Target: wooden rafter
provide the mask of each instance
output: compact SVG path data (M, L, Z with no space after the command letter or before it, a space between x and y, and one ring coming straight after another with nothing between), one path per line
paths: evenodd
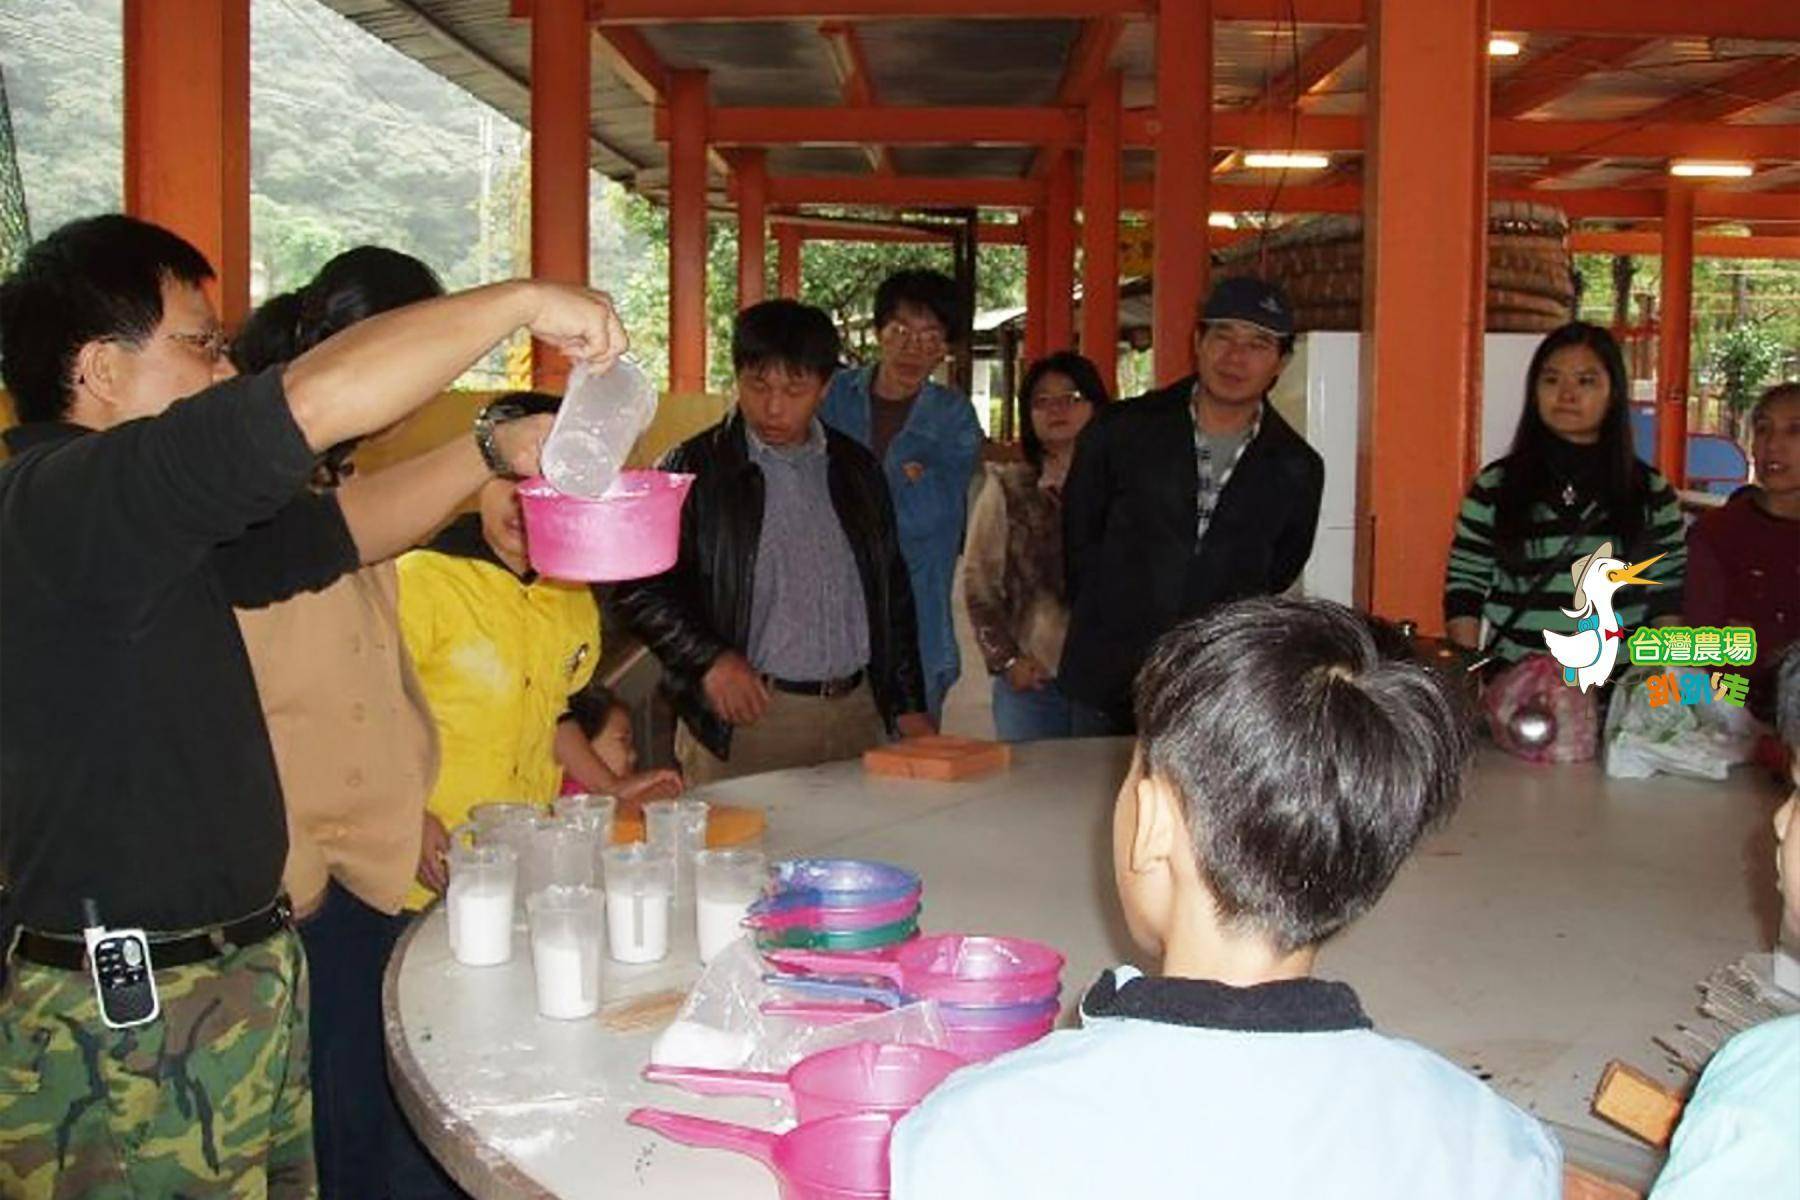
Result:
M1249 107L1251 111L1285 110L1312 92L1344 66L1364 46L1364 36L1360 30L1335 30L1328 33L1301 55L1298 65L1289 71L1270 80L1258 100Z
M1632 57L1648 44L1648 40L1595 37L1577 37L1526 61L1502 83L1495 87L1490 105L1490 115L1494 118L1515 118L1546 104L1576 87L1589 74L1610 68Z

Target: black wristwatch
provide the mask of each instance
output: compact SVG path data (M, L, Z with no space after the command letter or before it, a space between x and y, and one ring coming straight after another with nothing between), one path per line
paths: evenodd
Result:
M479 411L474 422L473 431L477 445L486 466L495 476L503 478L520 478L500 454L495 439L495 431L500 424L521 418L527 414L525 409L517 403L497 401L488 404Z

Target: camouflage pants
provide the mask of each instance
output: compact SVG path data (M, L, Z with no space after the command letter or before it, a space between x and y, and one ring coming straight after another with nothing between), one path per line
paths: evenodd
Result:
M130 1030L111 1030L100 1021L89 975L11 959L5 992L0 995L0 1198L30 1200L232 1197L310 1198L316 1196L307 1059L307 983L300 939L290 930L210 962L156 971L162 1009L159 1020Z

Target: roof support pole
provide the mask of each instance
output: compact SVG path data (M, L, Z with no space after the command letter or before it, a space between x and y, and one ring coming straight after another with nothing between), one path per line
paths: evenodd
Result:
M235 327L247 315L249 304L249 0L194 0L179 6L147 0L126 0L124 7L124 199L127 213L169 228L191 242L207 257L218 276L208 289L226 327Z
M533 0L531 7L531 123L530 214L531 270L534 278L585 286L589 280L588 207L589 203L590 91L589 29L586 0ZM534 342L532 357L533 385L541 390L560 391L566 385L569 365L565 356L543 342Z
M1047 226L1042 209L1034 209L1025 215L1027 256L1026 319L1024 354L1028 363L1045 356L1047 344L1046 336Z
M787 225L777 225L775 230L778 263L777 268L778 292L781 298L799 300L802 284L802 238L799 230Z
M733 163L738 179L737 199L738 209L738 307L742 309L761 302L766 296L766 229L765 225L767 186L766 158L764 150L742 150Z
M1044 332L1047 353L1072 348L1074 343L1073 319L1076 189L1071 152L1064 149L1052 152L1045 217L1045 317Z
M670 209L669 386L673 395L703 394L706 384L706 335L707 167L705 134L708 98L706 72L678 69L670 73L670 103L671 125L669 204Z
M1153 193L1153 316L1154 376L1158 387L1174 382L1192 369L1191 334L1199 301L1205 290L1208 270L1207 225L1210 187L1213 38L1213 0L1161 4L1157 11L1155 60L1157 119L1153 135L1155 162Z
M1666 184L1662 236L1661 282L1658 309L1657 424L1657 467L1675 487L1685 486L1687 417L1692 327L1692 277L1694 250L1695 188L1686 181L1671 177Z
M1117 71L1107 71L1088 102L1083 172L1083 288L1081 350L1095 365L1108 390L1116 392L1119 283L1119 215L1121 160L1118 136L1122 77Z
M1369 0L1370 99L1364 201L1365 236L1355 570L1357 603L1383 616L1413 619L1430 632L1442 629L1441 587L1455 513L1478 456L1485 305L1488 0L1446 5L1439 0Z

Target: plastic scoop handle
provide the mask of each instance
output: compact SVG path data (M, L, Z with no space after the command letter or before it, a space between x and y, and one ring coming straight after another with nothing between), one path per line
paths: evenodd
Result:
M786 1075L772 1073L724 1070L656 1064L650 1064L642 1071L642 1078L648 1082L672 1085L695 1095L753 1095L792 1103L793 1096Z
M750 1127L641 1106L628 1114L626 1123L653 1131L678 1143L698 1148L723 1149L747 1155L774 1170L774 1154L779 1135Z
M760 1004L760 1011L763 1015L801 1019L817 1022L841 1023L891 1011L888 1006L866 1001L855 1002L848 1004L829 1004L771 1000Z
M891 980L896 984L902 983L902 967L896 962L879 958L850 956L795 949L778 949L764 954L767 960L785 969L792 968L830 975L874 976Z
M818 978L771 973L763 976L763 982L769 985L829 1000L862 1000L874 1002L886 1008L897 1007L903 1000L892 988L881 985L857 983L842 979Z

